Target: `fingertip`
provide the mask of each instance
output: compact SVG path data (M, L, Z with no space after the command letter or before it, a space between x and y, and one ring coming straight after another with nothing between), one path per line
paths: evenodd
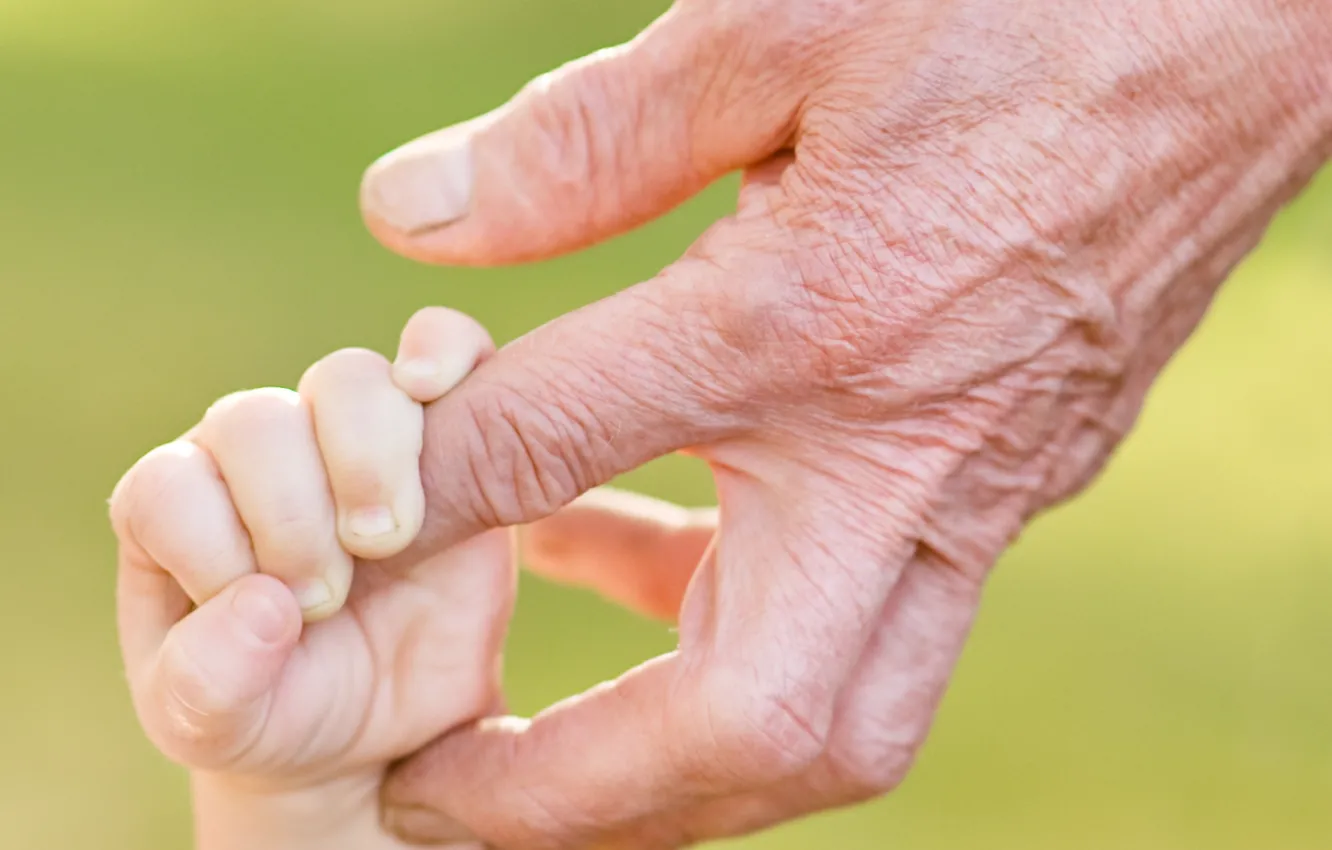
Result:
M474 369L474 361L465 358L461 359L448 358L439 360L422 358L395 362L393 369L393 382L415 401L424 404L437 400L445 395L465 378Z
M400 483L391 507L383 505L349 507L339 512L338 531L340 542L346 551L357 557L369 560L382 560L400 553L412 543L421 529L424 516L424 494L418 477L413 480Z
M308 373L302 390L311 405L320 452L336 508L336 538L344 553L373 561L392 556L408 546L421 528L425 500L421 492L419 458L423 437L423 411L421 405L395 384L388 359L365 350L345 349L325 357ZM340 604L324 585L314 582L300 588L308 610L318 615L335 612Z
M397 251L399 239L384 239L383 236L408 237L431 232L455 223L467 215L472 203L475 172L472 151L472 139L477 122L469 122L417 138L383 155L368 167L362 177L359 199L363 216L377 237Z
M296 603L302 620L308 624L328 619L339 612L344 606L349 595L354 571L354 565L350 554L344 551L319 577L293 581L287 591Z
M276 579L262 574L255 574L238 580L232 587L230 605L237 622L262 646L282 647L298 641L301 631L302 613L296 597L293 592Z
M456 386L482 361L494 352L494 345L488 333L476 320L458 311L442 307L429 307L421 309L408 320L402 333L397 357L393 365L393 378L396 385L419 403L427 403L437 400Z
M381 549L395 545L400 534L400 524L393 509L384 505L367 505L352 507L339 511L339 535L345 549L355 555L367 558L373 557Z
M338 514L338 536L344 550L354 556L366 560L382 560L399 554L415 540L423 525L425 509L425 498L415 454L410 469L388 477L388 482L375 490L388 501L376 504L355 502L349 497L343 497Z

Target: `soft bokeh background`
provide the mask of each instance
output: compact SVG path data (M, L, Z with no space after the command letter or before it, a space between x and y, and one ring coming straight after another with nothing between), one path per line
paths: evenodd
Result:
M117 0L0 0L0 534L6 542L0 573L0 847L180 849L189 843L183 778L140 739L123 690L112 626L112 552L102 504L118 474L146 449L181 432L213 397L244 386L292 383L314 358L349 343L391 351L401 322L419 305L443 302L475 313L502 339L654 272L731 203L730 182L642 232L567 260L509 271L470 272L416 267L379 249L360 228L354 197L361 168L393 143L495 106L530 77L576 55L627 38L665 6L661 0ZM1142 848L1327 848L1332 834L1332 309L1332 175L1327 175L1282 220L1155 391L1139 430L1093 493L1038 524L997 572L977 633L917 772L893 799L738 842L748 850L795 848ZM514 630L509 675L515 706L530 711L670 646L671 634L579 594L526 581ZM672 459L631 476L629 485L680 500L706 502L709 482L700 468Z

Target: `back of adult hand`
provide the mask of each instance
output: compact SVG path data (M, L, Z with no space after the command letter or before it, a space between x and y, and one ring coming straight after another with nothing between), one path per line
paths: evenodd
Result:
M409 839L443 841L474 835L501 848L671 847L752 829L889 791L906 774L961 650L987 570L1032 515L1084 487L1131 425L1155 376L1201 317L1219 283L1332 150L1332 16L1324 0L822 0L683 0L634 41L542 76L497 112L416 141L376 163L364 181L363 204L371 230L390 248L428 262L481 265L533 260L584 247L653 218L729 171L746 169L738 208L657 277L548 324L504 349L430 410L424 467L430 514L417 555L491 526L528 523L532 565L557 578L587 584L651 614L679 617L680 649L528 721L490 719L445 738L398 770L386 801L388 823ZM685 447L713 465L721 523L647 501L599 496L556 513L581 493L652 458Z

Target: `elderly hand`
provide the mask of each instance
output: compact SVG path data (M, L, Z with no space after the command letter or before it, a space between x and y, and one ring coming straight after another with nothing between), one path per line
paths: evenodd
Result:
M533 566L557 578L589 585L649 613L679 617L679 649L529 721L494 719L443 739L400 768L387 787L386 818L404 837L439 842L477 837L499 848L671 847L757 828L889 791L910 768L965 639L987 570L1032 515L1085 486L1130 427L1155 376L1199 321L1219 283L1332 150L1332 17L1325 0L820 0L683 0L635 40L543 76L497 112L412 142L373 165L361 196L369 227L391 249L428 262L481 265L540 259L589 245L655 217L732 169L746 169L738 208L657 277L547 325L504 349L429 411L423 467L430 511L416 556L493 526L529 523ZM721 523L647 501L602 494L556 513L581 493L652 458L686 448L715 470Z

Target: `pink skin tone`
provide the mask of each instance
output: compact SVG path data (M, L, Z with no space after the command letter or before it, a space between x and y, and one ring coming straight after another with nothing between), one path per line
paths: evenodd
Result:
M539 80L493 114L413 142L370 168L361 199L370 230L390 249L430 263L490 265L542 259L592 244L650 220L731 170L746 174L736 209L658 276L538 329L498 353L426 412L422 469L427 509L421 537L395 563L412 564L483 529L528 523L533 568L679 622L679 649L529 720L486 720L447 735L395 770L385 786L385 823L405 836L443 842L476 836L504 850L667 848L751 830L891 791L909 770L962 648L989 568L1032 516L1084 488L1131 426L1158 372L1191 333L1223 279L1332 151L1332 14L1325 0L683 0L630 44L573 63ZM707 460L715 471L721 519L604 494L559 512L582 493L648 460L681 449Z
M415 420L361 353L301 387L301 401L271 392L224 403L190 435L131 471L112 505L122 540L122 622L131 682L147 731L166 752L196 768L201 842L209 846L396 845L374 825L377 792L385 829L410 840L521 850L672 847L749 831L891 791L909 771L967 636L989 568L1034 515L1084 488L1130 428L1158 372L1191 333L1223 279L1332 151L1332 15L1325 0L683 0L632 43L559 68L492 114L416 141L371 166L361 199L370 230L389 248L422 261L488 266L544 258L593 244L656 217L728 171L745 171L737 209L657 277L547 324L490 357ZM527 720L494 716L493 657L510 580L503 554L449 548L511 525L521 525L533 569L679 623L679 649ZM714 469L721 511L698 512L592 489L647 460L686 449ZM240 630L241 591L268 599L282 623L266 643ZM445 387L467 371L466 354L393 374ZM387 539L364 540L351 514L355 507L401 511ZM227 469L270 470L278 455L295 464L283 480L305 489L277 493ZM344 468L328 453L368 446L386 452ZM321 409L347 419L349 440L325 439ZM399 439L422 433L418 478ZM413 341L423 363L443 329ZM387 562L352 567L351 555L388 556Z
M149 453L126 474L111 497L111 515L119 540L118 604L121 642L136 710L149 737L165 754L192 769L198 847L204 850L395 849L404 845L379 825L379 790L388 765L451 728L491 712L499 705L499 656L514 592L514 556L510 532L492 531L396 570L353 560L395 554L415 537L425 513L419 466L424 403L438 398L493 349L477 323L450 310L426 309L407 324L396 365L367 350L345 350L326 357L307 372L297 390L249 390L220 399L186 435Z

